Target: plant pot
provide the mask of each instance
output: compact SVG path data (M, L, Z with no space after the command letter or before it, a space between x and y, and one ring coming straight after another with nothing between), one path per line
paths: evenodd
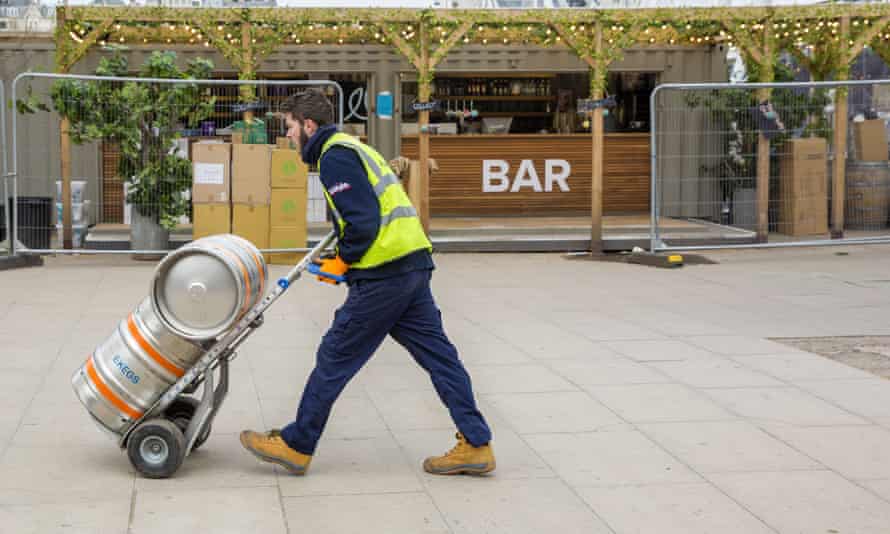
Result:
M151 218L143 216L138 209L133 208L131 218L131 250L155 250L160 251L156 254L133 254L133 259L140 260L160 260L165 256L169 247L169 231L162 227Z

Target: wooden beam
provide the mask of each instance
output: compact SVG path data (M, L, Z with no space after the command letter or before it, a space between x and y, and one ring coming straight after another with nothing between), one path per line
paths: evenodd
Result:
M603 250L603 233L602 222L603 200L603 153L605 137L604 138L603 108L596 108L591 116L592 148L591 216L591 241L590 245L592 254L601 254ZM591 98L600 100L603 96L602 86L599 82L603 79L607 66L605 60L597 59L590 74L597 81ZM601 58L603 49L603 31L601 22L597 21L595 27L594 44L594 53L597 58Z
M447 54L468 31L472 28L474 21L472 20L466 20L450 35L448 37L442 45L438 47L431 57L429 68L433 69L445 58Z
M832 217L830 234L833 239L844 238L844 218L846 187L846 179L845 175L848 131L848 93L846 88L840 88L835 91L835 112L834 137L833 141L835 157L834 161L832 187ZM837 79L842 80L848 79L849 69L849 63L842 63L837 74ZM848 17L842 17L840 21L840 36L848 35L850 22ZM842 57L849 57L849 49L845 48L848 42L842 39Z
M430 175L429 170L430 148L428 127L429 123L429 110L421 110L419 114L418 124L419 128L419 139L420 191L420 205L416 207L420 213L421 222L425 232L429 235L430 229L430 214L429 210L430 204ZM421 21L418 28L421 50L419 60L421 67L418 71L418 97L421 103L429 102L431 89L431 75L429 51L429 43L427 37L427 24Z
M69 132L70 124L68 118L62 118L60 124L60 166L62 186L63 220L63 249L73 249L71 191L71 161L70 138Z
M243 80L251 80L255 78L255 70L251 29L251 22L243 22L241 25L241 53L242 55L239 68L239 78ZM256 91L255 86L249 85L241 85L239 91L240 95L243 102L253 102L256 98ZM243 117L245 121L254 114L245 110Z
M567 45L574 50L577 55L586 63L593 72L597 67L594 59L590 56L589 51L584 50L582 46L574 36L570 34L562 24L553 24L552 27Z
M415 68L419 72L425 68L426 63L422 62L420 57L405 39L403 39L397 30L390 30L384 25L379 26L381 30L393 43L402 54Z
M770 156L770 142L762 131L758 134L756 187L757 195L757 223L756 230L758 242L764 243L768 242L769 222L768 214L769 202ZM766 24L763 33L763 46L760 65L762 78L758 81L767 83L773 81L774 75L773 59L774 55L772 48L773 38L769 35L770 29ZM758 90L758 104L769 99L771 95L771 89L767 88Z
M890 24L890 16L886 16L871 24L869 29L862 33L854 42L847 52L847 57L842 59L848 64L852 63L863 50L864 46L868 44ZM845 38L845 34L841 32L842 38ZM849 19L847 18L847 22L849 26Z
M99 23L93 30L83 37L81 42L72 50L67 54L63 53L55 59L57 63L56 68L56 73L67 73L74 64L85 56L89 49L99 41L100 36L107 32L115 21L113 18L108 18ZM60 35L60 39L67 39L71 37L64 33ZM60 46L59 51L63 50Z

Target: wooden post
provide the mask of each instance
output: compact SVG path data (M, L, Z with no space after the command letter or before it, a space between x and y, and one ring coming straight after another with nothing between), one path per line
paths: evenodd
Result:
M757 242L764 243L768 242L769 224L769 190L770 168L770 142L762 131L758 135L756 189L757 187ZM773 66L773 56L771 45L769 24L765 24L763 42L763 51L761 67L762 71L760 82L772 82L774 77ZM769 99L771 95L771 88L757 90L758 104Z
M758 211L756 233L757 231L757 242L764 243L768 242L768 216L769 194L770 162L770 142L762 132L758 134L757 167L756 187L757 189L757 207ZM768 93L760 99L768 99Z
M251 26L250 22L243 22L241 25L241 44L242 56L240 60L239 77L243 80L251 80L255 78L253 59L253 46L251 34ZM246 103L255 101L256 93L255 86L246 85L242 85L239 92L243 103ZM242 117L243 121L248 122L252 116L252 112L244 111Z
M833 166L832 201L832 217L830 231L831 239L839 239L844 237L844 219L846 186L845 171L848 131L848 93L846 88L838 88L835 93L835 113L833 142L835 157ZM842 51L841 56L843 62L838 70L837 80L847 80L849 76L849 65L856 57L848 57L852 52L848 46L848 38L850 27L849 17L843 16L840 20L840 30Z
M590 249L592 254L599 254L603 252L603 232L602 219L603 197L603 155L604 135L603 108L596 108L591 116L592 150L591 214L591 238ZM596 100L603 98L603 86L606 76L605 70L606 66L601 58L603 40L602 23L597 21L595 31L595 65L591 72L594 86L591 97Z
M62 192L63 214L63 245L64 249L73 249L72 230L71 182L70 140L69 131L70 126L68 118L62 118L60 126L60 147L61 169Z
M848 111L846 90L838 89L835 96L835 124L833 141L835 156L833 164L832 205L831 238L836 240L844 237L844 218L846 185L845 180L845 166L847 147L848 125L847 117Z
M60 177L62 184L62 190L63 218L62 222L63 230L62 242L63 248L67 250L73 248L72 214L71 197L71 180L70 124L68 118L62 118L60 122ZM67 1L64 9L58 11L57 18L57 28L65 28L67 13ZM70 65L56 63L56 73L67 73Z
M418 207L421 222L426 233L430 234L430 221L429 200L430 186L429 159L430 153L428 128L429 124L429 110L421 110L419 114L418 124L419 130L419 148L420 182L419 186L420 202ZM419 61L421 67L418 71L418 98L421 103L429 102L431 94L431 74L429 48L426 23L422 20L419 24L419 38L421 49Z

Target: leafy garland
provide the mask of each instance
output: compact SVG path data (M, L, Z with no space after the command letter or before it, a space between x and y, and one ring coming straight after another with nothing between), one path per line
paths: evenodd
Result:
M219 51L239 72L239 79L254 79L261 60L282 45L380 44L393 46L416 68L421 87L428 87L435 75L435 69L451 48L462 44L568 46L592 68L591 94L604 90L606 67L621 58L624 50L634 46L707 46L722 43L739 47L751 68L752 79L770 81L780 52L789 51L813 72L815 79L844 76L850 63L865 45L882 51L890 49L890 4L864 4L739 8L706 8L598 10L528 10L524 11L397 9L201 9L78 7L60 8L56 33L58 70L66 71L95 44L184 44L211 47ZM846 16L850 23L842 29L840 19ZM602 29L598 46L596 28Z

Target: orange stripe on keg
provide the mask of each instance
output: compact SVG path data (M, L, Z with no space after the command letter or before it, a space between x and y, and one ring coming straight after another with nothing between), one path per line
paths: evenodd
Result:
M181 377L186 373L183 369L173 363L161 354L143 337L136 324L132 312L127 319L128 330L131 335L145 352L157 363L165 369L176 376L177 378Z
M122 399L115 394L102 380L98 374L93 363L94 356L92 354L86 363L86 368L88 376L95 386L101 395L119 410L135 420L141 417L142 413L132 407Z
M265 282L263 270L261 262L257 255L250 252L251 255L254 259L258 269L258 273L260 280L260 288L262 288ZM261 297L264 295L258 295Z
M234 260L242 272L246 286L246 290L244 302L241 311L241 316L248 310L249 306L251 289L249 275L246 267L237 255L226 249L221 247L216 249L225 254L233 260Z

